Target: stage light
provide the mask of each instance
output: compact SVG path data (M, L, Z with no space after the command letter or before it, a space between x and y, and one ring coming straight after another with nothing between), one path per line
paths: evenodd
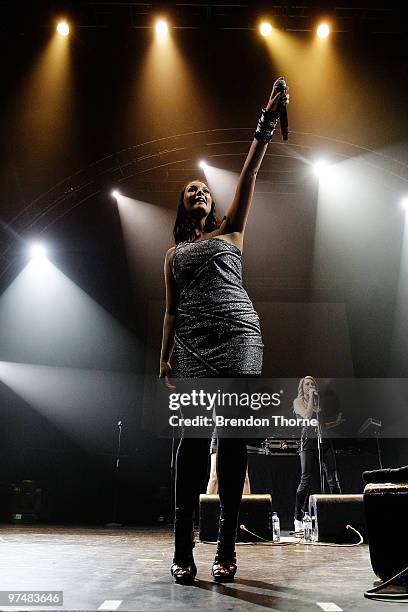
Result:
M163 39L167 36L168 32L168 27L167 23L163 20L158 20L155 26L155 28L157 36L161 39Z
M207 168L207 165L205 161L203 160L201 160L198 165L199 165L200 168L204 170Z
M262 36L266 37L271 35L272 31L272 27L270 23L268 22L262 22L260 25L259 29Z
M406 212L408 212L408 197L404 197L401 202L401 206L403 207Z
M57 25L57 31L60 36L64 36L64 37L68 36L70 31L69 24L65 21L60 21Z
M112 197L116 199L117 200L120 196L121 195L119 190L116 189L111 192Z
M46 258L46 256L47 252L45 248L42 244L38 243L32 245L30 249L30 253L31 259L38 261L47 259Z
M324 39L328 37L330 32L330 30L329 26L325 23L321 23L317 28L317 36L320 38Z
M316 176L320 178L322 178L328 175L329 171L329 164L324 160L319 160L313 164L313 170Z

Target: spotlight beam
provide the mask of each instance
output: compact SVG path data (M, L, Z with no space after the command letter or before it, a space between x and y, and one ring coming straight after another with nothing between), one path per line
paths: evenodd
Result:
M317 160L313 165L313 170L316 176L320 178L322 178L328 174L329 172L330 167L327 161L323 160Z
M163 40L167 35L168 33L168 26L167 22L161 19L156 22L155 29L158 38Z
M328 37L330 33L330 28L328 24L326 23L322 23L317 27L317 31L316 32L318 37L322 39L324 39Z
M66 22L68 21L62 20L64 21L60 21L57 25L57 33L61 36L65 37L69 35L70 31L70 28L68 23Z
M268 22L262 22L259 27L260 32L262 36L266 37L271 35L272 31L272 25Z
M42 244L38 243L36 243L32 245L30 249L30 253L31 259L36 260L43 260L46 258L47 252L45 248Z

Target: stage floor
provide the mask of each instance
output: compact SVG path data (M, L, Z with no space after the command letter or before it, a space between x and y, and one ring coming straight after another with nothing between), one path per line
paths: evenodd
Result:
M238 572L235 583L223 586L211 582L210 569L215 550L215 545L198 543L194 552L198 569L198 579L195 585L187 587L173 584L169 571L172 554L172 534L170 528L140 528L112 530L100 528L21 526L1 525L0 530L1 553L0 558L0 590L5 591L62 590L64 594L64 607L10 607L0 606L1 610L93 610L146 611L237 610L241 611L266 609L293 612L309 612L323 610L334 610L354 611L402 609L404 604L368 601L362 593L373 585L374 575L371 570L368 547L364 545L352 548L326 547L298 544L280 547L264 545L238 545Z

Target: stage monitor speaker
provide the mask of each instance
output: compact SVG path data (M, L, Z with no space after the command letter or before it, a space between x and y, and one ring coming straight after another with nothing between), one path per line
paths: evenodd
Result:
M272 513L272 499L270 494L255 494L253 495L244 495L241 502L238 523L237 542L244 542L259 541L259 539L239 528L242 523L247 529L268 540L272 539L271 517ZM200 541L216 542L218 538L218 529L220 510L219 499L219 495L207 495L201 494L200 499L199 536Z
M385 581L408 567L408 532L405 526L408 514L408 484L367 484L364 490L364 501L370 554L372 567L375 574Z
M329 495L317 494L309 496L309 512L311 516L315 532L316 541L322 542L343 543L354 543L359 540L357 534L345 526L350 525L360 532L366 542L367 540L367 532L365 518L363 499L363 494L333 494Z

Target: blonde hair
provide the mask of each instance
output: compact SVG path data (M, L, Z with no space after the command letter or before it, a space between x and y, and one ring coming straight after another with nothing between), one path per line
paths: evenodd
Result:
M298 388L298 394L297 399L301 400L304 404L305 403L304 398L304 381L307 379L311 379L314 383L314 384L318 393L319 389L317 382L315 378L311 376L304 376L306 377L300 379L299 381Z

